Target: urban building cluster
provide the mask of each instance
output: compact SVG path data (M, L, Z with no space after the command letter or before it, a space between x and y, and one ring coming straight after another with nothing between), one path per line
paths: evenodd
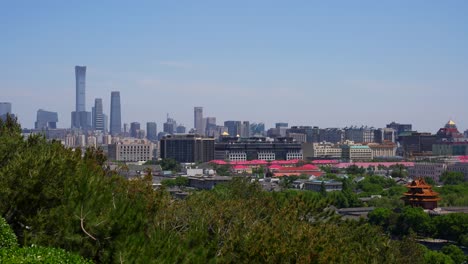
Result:
M186 163L201 163L213 160L223 160L231 162L240 162L254 160L274 161L279 160L336 160L347 162L422 160L428 157L441 157L468 156L468 129L464 134L460 132L452 119L435 133L414 131L411 124L390 123L383 128L377 128L365 126L352 126L341 128L321 128L317 126L296 125L292 126L285 122L277 122L273 128L267 129L264 123L244 120L229 120L219 123L214 116L205 117L203 107L198 106L194 107L194 119L193 128L188 129L168 115L166 122L162 124L162 131L158 131L158 123L150 121L143 125L138 122L123 123L120 91L112 91L110 95L109 116L105 113L105 101L101 98L95 98L93 106L89 110L86 103L86 66L75 66L75 84L76 100L75 109L71 113L71 128L58 128L59 113L39 108L33 129L23 129L25 135L42 133L49 139L59 140L66 146L72 148L101 147L109 158L118 161L132 162L163 158L169 158ZM12 104L8 102L0 102L0 118L5 118L7 114L12 114ZM451 170L454 165L444 163L443 168ZM422 163L415 168L421 167L421 174L425 165Z

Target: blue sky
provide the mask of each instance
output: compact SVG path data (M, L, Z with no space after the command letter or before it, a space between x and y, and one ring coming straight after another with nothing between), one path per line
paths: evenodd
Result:
M167 113L188 127L193 127L193 106L203 106L205 116L216 116L219 124L225 120L249 120L253 122L264 122L269 126L283 120L293 125L313 125L329 127L365 124L380 127L391 121L413 123L416 130L433 132L450 118L454 119L461 130L468 129L468 28L468 1L166 1L5 1L0 4L0 101L10 101L24 126L32 128L38 108L59 112L59 127L69 127L70 113L75 108L74 65L87 65L87 107L89 111L96 97L103 98L105 110L109 112L111 90L121 91L123 123L157 121L159 131Z

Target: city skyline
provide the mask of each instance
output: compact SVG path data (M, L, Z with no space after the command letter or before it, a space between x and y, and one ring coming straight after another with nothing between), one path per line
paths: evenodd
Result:
M65 127L71 123L69 113L75 109L73 65L87 65L86 101L93 102L95 98L102 98L107 113L110 91L120 91L122 95L122 123L154 121L162 125L168 112L178 122L192 126L193 106L201 106L221 123L227 120L246 120L265 123L267 128L280 121L295 125L310 125L322 127L340 127L355 125L382 127L389 122L412 123L418 131L434 132L449 119L455 120L463 130L468 128L467 110L463 99L468 97L468 80L465 73L468 68L468 24L464 11L468 5L463 1L454 1L449 4L432 1L393 1L389 3L362 2L358 4L342 2L337 4L303 2L298 4L255 2L218 3L209 1L190 6L173 3L117 3L113 5L83 1L79 7L70 8L66 3L42 1L24 8L20 2L5 3L5 9L10 11L0 17L0 29L16 42L2 42L0 52L4 63L0 67L1 102L10 102L24 127L33 127L37 109L46 109L59 113L59 127ZM78 19L82 13L87 13L87 19Z

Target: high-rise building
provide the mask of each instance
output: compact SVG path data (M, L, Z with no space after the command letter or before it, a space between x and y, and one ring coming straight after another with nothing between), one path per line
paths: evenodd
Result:
M400 135L401 133L406 132L412 131L412 125L410 124L402 124L394 122L390 122L392 123L386 125L387 128L391 128L395 130L396 132L396 136Z
M86 105L85 100L86 100L85 96L86 84L86 66L75 66L76 89L76 107L75 111L77 112L81 112L86 111Z
M176 133L181 134L185 134L186 132L186 127L182 125L178 125L176 128Z
M194 107L194 127L196 130L198 134L204 135L205 131L204 132L205 128L203 126L203 107Z
M170 134L174 134L176 132L176 128L177 124L175 120L171 118L167 117L167 121L163 124L163 131L166 133Z
M138 134L140 129L140 123L138 122L132 122L130 125L130 136L136 138L138 138Z
M228 134L233 137L239 136L239 137L241 136L241 132L242 122L240 121L225 121L224 124L225 128L226 126L228 130Z
M0 102L0 116L6 115L7 114L11 114L12 112L12 104L8 102Z
M208 118L204 118L205 131L204 135L207 136L213 136L216 130L216 117L206 117Z
M243 121L241 127L241 137L245 138L249 138L250 136L250 122L248 121Z
M37 118L35 124L35 129L46 129L50 128L51 129L55 129L57 128L56 124L58 121L58 116L57 112L52 112L39 109L37 112Z
M76 94L76 100L75 111L73 111L71 115L72 121L72 128L85 129L89 129L92 125L92 114L86 111L86 66L75 66Z
M206 162L210 161L214 159L214 150L215 146L213 138L205 138L199 135L192 134L184 135L168 135L161 139L160 143L161 159L170 158L175 160L179 162L189 163L200 162Z
M109 120L108 115L104 114L103 113L104 121L104 132L107 133L109 129Z
M111 94L111 98L110 119L110 132L112 135L116 135L121 133L121 125L122 127L121 120L121 111L120 96L120 92L114 90Z
M148 122L146 123L146 127L147 139L150 140L157 140L157 124L154 122Z
M278 128L276 129L281 128L287 128L288 127L288 123L280 122L281 123L276 123L275 126L275 128Z
M264 123L252 123L250 126L251 135L254 136L264 136L265 134L265 127Z
M96 98L95 100L95 104L93 108L94 109L93 120L94 130L103 131L104 133L105 129L105 122L104 118L103 109L102 99L100 98Z

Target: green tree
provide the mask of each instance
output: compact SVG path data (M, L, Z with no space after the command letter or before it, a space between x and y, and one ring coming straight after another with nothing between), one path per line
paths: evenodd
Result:
M459 172L455 172L447 171L440 176L440 181L445 185L455 185L460 184L464 182L464 177L463 173Z
M448 256L443 253L435 251L429 250L428 249L424 255L424 257L425 263L438 264L455 264L455 262Z
M466 262L464 261L468 261L468 257L466 257L463 251L458 247L454 245L446 245L448 246L444 246L441 251L446 255L450 257L454 262L456 264L461 264Z

